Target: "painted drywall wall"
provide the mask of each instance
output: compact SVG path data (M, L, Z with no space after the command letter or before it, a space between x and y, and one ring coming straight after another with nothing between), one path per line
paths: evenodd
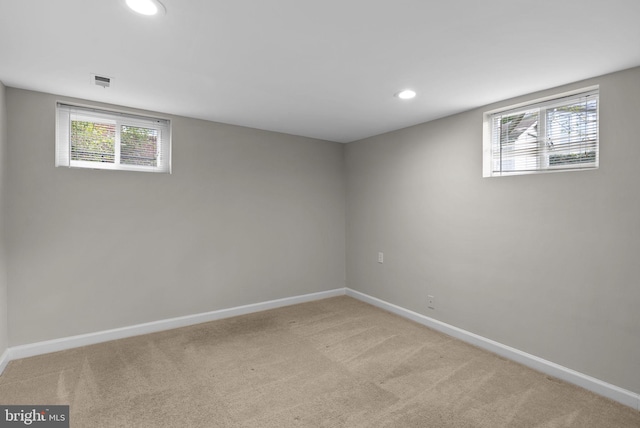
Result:
M640 137L637 124L640 117L640 67L508 101L346 145L345 155L347 178L347 283L349 287L570 368L640 394L640 262L640 199L636 185L640 182ZM482 178L482 137L483 111L595 84L600 84L600 166L599 170L490 178ZM435 296L435 309L427 309L427 295ZM377 263L377 252L384 251L384 264Z
M2 355L8 347L8 324L7 301L7 283L5 245L5 214L6 208L5 201L6 165L5 161L6 157L7 133L6 96L6 89L2 82L0 82L0 355Z
M173 116L173 174L168 174L59 168L54 167L55 100L75 101L51 95L7 87L8 131L8 165L7 234L9 299L10 347L41 341L337 288L345 286L345 203L343 149L341 144Z

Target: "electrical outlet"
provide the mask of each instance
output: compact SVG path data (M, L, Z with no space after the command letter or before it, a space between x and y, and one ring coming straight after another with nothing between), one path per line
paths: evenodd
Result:
M428 308L433 309L435 309L435 300L433 295L428 295Z
M384 256L383 252L378 252L378 263L383 263L384 261Z

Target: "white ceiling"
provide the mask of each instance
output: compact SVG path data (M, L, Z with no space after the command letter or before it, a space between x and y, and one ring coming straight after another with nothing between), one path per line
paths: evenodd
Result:
M162 0L168 14L154 19L135 14L124 6L124 0L0 0L0 80L6 85L156 111L341 142L349 142L452 114L507 98L611 72L640 65L640 0L455 0L443 1L411 0ZM89 83L92 72L113 78L112 88L104 89ZM404 87L416 90L419 97L406 102L392 96Z

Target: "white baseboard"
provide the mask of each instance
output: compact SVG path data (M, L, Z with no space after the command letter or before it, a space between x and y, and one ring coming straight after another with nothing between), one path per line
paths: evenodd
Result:
M10 360L10 353L9 349L6 349L0 357L0 374L2 374L8 364Z
M464 330L382 300L351 289L347 288L346 295L370 304L421 324L433 329L504 357L549 375L584 388L597 394L603 396L640 411L640 394L635 393L541 358L535 356Z
M263 311L326 298L344 295L346 289L341 288L332 290L285 298L197 314L162 320L120 328L102 331L12 347L7 349L0 360L0 375L9 361L84 346L125 338L162 331L183 327L216 320Z

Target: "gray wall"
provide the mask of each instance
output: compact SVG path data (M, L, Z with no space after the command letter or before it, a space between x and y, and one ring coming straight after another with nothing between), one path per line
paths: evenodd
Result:
M346 145L345 155L347 178L347 286L638 393L640 387L640 199L638 195L640 147L640 67L490 106ZM482 178L482 138L483 110L595 84L600 84L600 169L591 171L490 178ZM427 309L427 293L435 296L436 310ZM377 264L377 251L385 252L385 264Z
M4 85L0 81L0 356L8 348L8 325L7 302L7 283L5 247L5 189L6 165L5 161L6 157L7 133L6 96L6 90Z
M337 288L345 286L345 202L343 148L341 144L173 116L173 174L54 168L54 133L55 101L65 98L8 87L8 225L7 232L10 341L11 346L91 332Z

